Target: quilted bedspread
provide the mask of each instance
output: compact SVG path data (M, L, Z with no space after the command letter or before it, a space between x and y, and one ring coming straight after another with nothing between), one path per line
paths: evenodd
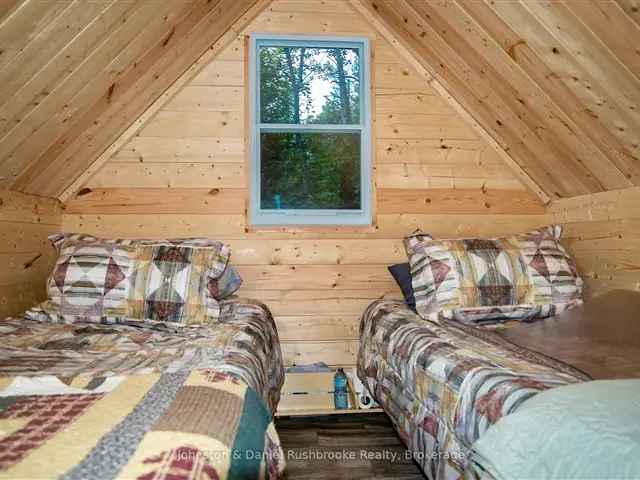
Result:
M492 332L446 320L437 323L423 320L399 301L379 300L370 305L362 317L360 328L360 348L358 360L358 375L392 420L398 432L427 476L432 479L460 478L468 464L471 445L492 425L504 416L517 410L523 402L540 392L558 386L589 380L585 374L560 362L513 345Z
M97 478L176 479L233 479L278 478L284 470L284 457L272 420L283 379L281 354L274 322L267 308L258 302L236 299L223 302L220 322L214 326L171 329L159 326L80 324L55 324L13 319L0 321L0 478Z

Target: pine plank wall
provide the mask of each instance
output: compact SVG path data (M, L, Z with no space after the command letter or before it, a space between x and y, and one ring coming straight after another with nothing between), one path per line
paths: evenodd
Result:
M552 203L548 209L552 221L565 225L564 244L575 257L580 274L585 281L585 295L587 299L617 289L640 291L640 210L640 187L605 192L560 200Z
M442 235L490 235L526 230L548 222L544 207L517 181L498 156L399 55L388 43L343 0L277 0L243 32L368 36L372 41L374 144L375 226L359 229L252 229L246 223L247 169L245 150L245 39L242 34L159 112L141 131L89 180L77 196L67 202L62 229L113 237L205 236L225 240L232 246L234 262L245 281L240 293L266 302L276 317L287 364L325 361L335 366L355 364L359 316L372 300L384 294L400 294L385 266L406 260L400 239L417 227Z
M58 201L0 189L0 319L17 314L46 298L45 280L49 274L55 261L55 253L46 236L61 230L62 208Z

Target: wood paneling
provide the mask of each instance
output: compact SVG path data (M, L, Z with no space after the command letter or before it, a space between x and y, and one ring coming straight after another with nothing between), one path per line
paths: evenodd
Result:
M511 174L504 166L498 165L466 162L467 158L458 163L454 160L449 164L444 161L440 163L427 163L387 164L381 164L376 167L375 172L376 185L381 188L394 189L422 189L426 188L435 189L472 188L476 190L489 189L524 190L523 186ZM459 163L467 163L464 167ZM425 157L431 152L426 151Z
M236 59L230 60L215 60L209 63L190 83L192 87L204 85L209 86L218 86L227 87L231 86L240 87L244 85L244 64L241 56Z
M58 17L66 8L71 0L62 0L44 3L36 2L21 2L21 4L11 9L2 19L2 27L0 30L0 40L3 46L3 53L0 59L0 66L2 69L24 50L25 46L35 38L44 28Z
M246 190L239 188L180 188L167 184L167 188L87 188L80 192L66 204L66 214L173 214L177 213L218 215L229 214L244 214ZM472 214L512 214L535 215L544 214L545 208L527 192L520 190L509 190L460 189L379 188L377 192L378 214L436 214L449 213ZM203 177L202 183L217 184L208 177ZM110 185L118 184L114 174ZM130 185L135 185L135 178L130 180Z
M117 0L94 2L25 0L4 18L0 26L0 79L5 87L0 93L0 185L33 194L59 196L127 128L186 71L198 73L193 67L204 53L221 49L238 35L232 28L242 29L269 0L249 0L240 2L229 0L182 0L173 2ZM229 102L233 103L233 93L209 92L212 101L199 107L208 110L227 107ZM164 112L149 129L163 133L163 116L179 115L181 110ZM232 125L233 121L221 120L217 126ZM184 122L184 129L197 128L193 123ZM188 91L180 101L189 103Z
M382 59L378 59L375 66L375 86L382 96L393 96L411 94L412 100L419 101L429 100L420 94L426 93L429 94L435 92L427 85L425 85L424 79L414 70L402 62L400 62L396 59L391 63L384 63ZM446 102L438 105L440 110L444 113L450 113L451 109L447 107ZM434 113L441 113L436 110ZM405 112L410 114L410 111ZM420 113L425 111L423 109ZM419 99L418 95L421 95Z
M233 264L238 265L363 265L368 263L379 264L389 264L401 262L406 258L401 239L384 239L368 238L365 242L360 239L332 238L330 239L287 239L267 240L241 239L232 241L233 253Z
M378 231L387 235L403 236L419 228L436 236L445 237L493 236L526 231L549 222L549 215L522 215L506 214L490 215L468 214L380 214L377 218L377 227Z
M512 94L516 100L510 103L519 118L528 118L537 124L535 131L547 146L550 155L557 153L568 164L567 154L575 158L578 168L585 167L587 172L584 179L598 189L623 188L632 184L592 142L589 137L582 135L572 116L563 111L520 67L516 65L506 49L490 36L486 32L466 11L452 1L451 4L434 6L435 13L446 19L456 34L467 38L475 53L485 58L487 63L495 68L499 73L508 77L509 83L497 91ZM597 182L591 182L590 173L596 178Z
M5 190L0 190L0 221L7 222L14 222L38 224L49 225L59 225L62 211L60 203L46 198L21 194Z
M160 6L147 2L146 6L132 12L123 23L118 23L107 33L96 48L87 50L87 58L59 79L49 78L45 75L38 75L17 92L15 99L3 107L7 120L11 120L10 112L22 96L33 86L45 81L45 86L36 91L39 95L31 104L31 111L23 111L23 116L12 124L12 130L7 133L0 144L3 168L8 176L6 182L14 183L17 177L31 165L57 137L71 127L76 116L86 109L101 95L109 89L115 92L114 80L138 59L158 38L169 31L171 23L185 13L185 9L191 7L188 3ZM31 141L25 140L31 136Z
M243 94L242 87L224 86L203 86L191 84L180 92L164 109L168 111L223 111L232 112L241 110Z
M25 123L34 124L37 116L47 108L59 108L64 101L61 94L63 85L70 87L77 86L75 78L70 76L69 72L76 71L78 80L82 77L81 72L87 72L94 65L98 57L114 54L127 40L125 24L135 24L140 22L141 12L136 12L136 8L143 4L121 1L112 3L96 16L89 21L83 31L78 34L77 40L69 42L66 47L59 50L52 61L48 62L35 76L32 68L42 67L33 61L28 61L28 67L17 75L9 72L6 87L0 95L0 102L5 105L0 123L0 131L3 136L12 131L13 145L17 145L17 140L22 139L26 133L16 127ZM121 42L109 35L110 31L117 32ZM94 13L91 8L86 8L82 13L87 14ZM55 93L50 91L52 85L57 83L61 84L54 89ZM36 42L32 42L36 49L42 47ZM112 39L109 45L104 43L106 38ZM96 49L95 55L89 55L92 49ZM53 101L54 97L59 97L57 102ZM73 12L65 12L66 16ZM148 7L145 14L149 15ZM79 19L84 20L82 14Z
M103 237L158 237L203 236L234 240L242 238L250 238L258 241L265 238L277 239L306 238L399 238L419 228L438 236L490 236L529 230L549 222L549 215L525 215L503 214L490 215L466 214L377 214L375 226L351 230L340 227L323 227L315 228L293 227L281 227L270 229L254 229L246 225L246 215L164 214L160 215L96 214L82 214L63 215L63 228L67 231L90 231ZM76 206L77 211L81 210L82 206Z
M587 298L615 289L640 290L640 258L637 254L640 250L640 187L635 187L630 189L609 192L573 198L555 202L550 206L549 210L555 221L565 226L563 243L574 256L580 273L585 281Z
M548 221L541 203L526 191L493 150L412 66L403 61L386 41L353 10L348 1L320 1L277 0L216 57L152 117L138 125L138 133L112 151L112 157L98 172L76 187L80 194L69 197L63 229L113 237L150 237L205 236L225 240L232 248L232 261L245 281L239 294L260 299L270 307L278 326L287 363L307 363L321 360L334 365L355 363L359 319L366 306L379 297L401 295L386 267L406 260L401 237L420 227L438 236L493 235L531 229ZM325 33L366 36L373 40L375 80L375 182L378 187L375 224L369 227L255 228L246 224L245 109L244 34L254 31L269 33ZM443 190L424 190L437 185Z
M100 214L176 214L180 213L191 214L243 214L245 207L245 190L228 188L195 189L165 188L127 188L91 189L87 188L66 203L65 213L70 214L77 213Z
M62 208L61 204L56 200L31 196L0 189L0 265L0 319L17 314L45 299L46 279L50 273L56 257L54 249L47 240L47 235L60 231Z
M280 340L285 342L316 341L331 340L337 338L353 340L358 340L359 334L359 319L355 318L347 318L339 316L307 315L309 316L282 316L276 317L276 322Z
M551 198L562 198L640 185L640 76L640 63L636 47L623 39L640 37L640 30L628 2L599 1L595 2L480 2L457 0L445 2L426 2L419 0L353 0L353 4L389 39L395 40L404 56L422 67L433 88L445 91L453 107L462 109L475 120L480 131L504 153L503 158L513 165L521 176L530 177Z
M383 267L375 265L278 265L238 266L237 269L244 281L242 285L253 290L298 290L345 289L381 291L395 288L394 280Z
M64 138L51 145L35 164L21 176L16 185L29 184L29 191L42 191L57 195L63 192L86 163L86 157L93 158L112 142L157 98L218 39L223 37L227 30L255 3L251 1L220 0L216 2L201 2L196 0L195 7L182 21L177 22L164 38L152 48L130 69L123 74L117 88L109 91L80 118Z
M242 138L243 132L243 117L239 111L211 111L203 112L196 108L189 110L178 111L162 110L141 132L141 136L158 137L192 138L203 137L229 137Z
M142 137L136 136L120 150L115 153L112 163L136 163L140 162L157 163L244 163L244 140L240 138L217 137L211 138L196 138L176 139L157 137Z
M241 33L250 22L252 31L299 34L364 35L376 40L374 75L377 108L374 129L379 140L433 144L476 143L482 137L481 148L451 147L451 158L472 158L489 145L498 151L490 156L509 165L517 178L545 203L552 199L640 186L640 56L632 39L640 36L637 0L503 2L394 0L338 0L316 1L280 0L273 6L269 0L182 0L173 2L118 0L88 3L69 0L8 0L0 26L0 81L5 87L0 93L0 185L29 193L69 198L112 156L124 163L142 159L152 163L241 163L242 151L203 150L199 147L223 137L226 145L242 144L244 69ZM435 178L424 187L517 189L512 179L444 176L427 173ZM175 150L146 148L135 154L127 144L144 127L142 142L175 138ZM420 188L415 186L397 185L385 188Z
M417 114L391 113L389 114L380 114L376 116L376 135L380 138L423 139L438 139L443 138L448 139L463 140L468 139L472 140L478 138L473 129L463 122L455 115L437 115L429 113ZM430 112L426 108L423 112Z
M201 164L164 163L156 164L144 162L138 163L112 163L106 166L85 185L91 188L134 188L142 185L151 188L245 188L244 164L211 163Z
M282 349L283 359L286 365L299 364L309 364L323 361L331 366L352 366L356 364L359 342L358 340L345 341L309 342L282 342Z
M140 215L114 214L110 215L81 214L75 215L63 215L63 227L64 231L81 232L89 232L104 238L123 237L143 238L150 237L165 238L188 237L198 236L202 237L217 238L231 234L242 234L245 230L245 215L204 215L182 214Z
M571 115L576 123L601 151L605 153L618 168L622 172L626 175L633 171L633 158L629 153L628 148L595 116L595 111L585 107L575 85L579 79L573 72L572 85L567 85L559 73L560 68L567 68L570 60L553 53L553 42L546 47L552 50L551 55L541 55L545 48L537 54L532 47L542 39L550 36L543 27L536 28L536 22L529 21L531 28L518 35L504 22L508 21L520 24L529 20L517 15L524 13L516 5L496 6L496 11L492 11L492 7L482 2L464 2L463 7L485 31L491 35L521 69L534 81L544 88L547 95L565 112ZM509 17L509 8L515 13L515 17ZM592 9L597 8L594 3L586 4ZM575 72L573 66L568 68Z
M523 191L500 190L486 191L479 189L385 189L377 190L378 212L382 214L403 214L470 213L515 214L519 213L524 215L533 214L544 214L546 208L527 192Z
M363 290L326 289L320 290L253 290L243 287L240 293L247 297L258 298L267 304L277 320L281 316L289 317L301 315L310 316L338 316L353 321L359 318L366 307L376 299L386 295L398 297L399 291L395 286L392 291L386 292ZM345 337L334 336L330 339L337 339Z

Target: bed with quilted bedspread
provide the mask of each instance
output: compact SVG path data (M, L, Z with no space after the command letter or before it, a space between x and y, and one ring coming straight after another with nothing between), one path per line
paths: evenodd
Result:
M492 425L504 416L513 412L525 401L540 392L554 387L589 380L586 374L561 362L513 345L493 332L447 320L435 322L422 320L401 301L379 300L370 305L362 317L360 328L360 349L358 359L358 375L392 420L399 434L428 477L433 479L460 478L468 464L471 445Z
M267 308L256 301L233 299L221 302L220 321L213 325L178 329L161 325L119 324L115 325L42 323L20 319L0 321L0 478L137 478L146 480L208 478L278 478L285 468L282 450L273 423L272 412L276 409L283 377L281 354L274 322Z

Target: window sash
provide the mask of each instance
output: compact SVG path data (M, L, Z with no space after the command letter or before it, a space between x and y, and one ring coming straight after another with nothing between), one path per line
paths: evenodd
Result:
M251 173L249 215L251 225L341 225L370 225L372 221L371 214L372 193L371 180L370 89L370 66L369 43L367 38L338 38L311 36L292 37L275 35L251 35L249 57L249 80L251 139L250 137ZM360 104L360 123L350 124L282 124L261 122L260 69L259 48L264 47L350 48L357 49L360 60L359 100ZM261 209L261 133L303 133L360 133L360 209Z
M348 215L362 215L366 210L363 203L362 190L360 193L360 209L288 209L284 208L274 209L264 209L261 207L262 201L262 192L258 190L256 200L258 204L256 209L263 215L268 214L278 215L280 217L284 215L301 216L317 215L324 216L333 216L345 214ZM315 129L311 133L360 134L360 167L362 170L362 156L363 152L362 145L362 137L360 129L354 129L350 131L341 130L337 132L331 131L332 132L317 131L320 129ZM266 129L259 132L260 133L304 133L300 131L305 129L291 130L277 130ZM257 181L261 182L261 172L262 162L260 161L257 167ZM261 135L258 135L258 149L261 150ZM363 176L361 170L360 177L360 181L362 181Z
M274 124L262 123L257 125L257 127L261 132L274 133L361 133L364 127L357 125L345 125L323 124L304 125L298 124Z

